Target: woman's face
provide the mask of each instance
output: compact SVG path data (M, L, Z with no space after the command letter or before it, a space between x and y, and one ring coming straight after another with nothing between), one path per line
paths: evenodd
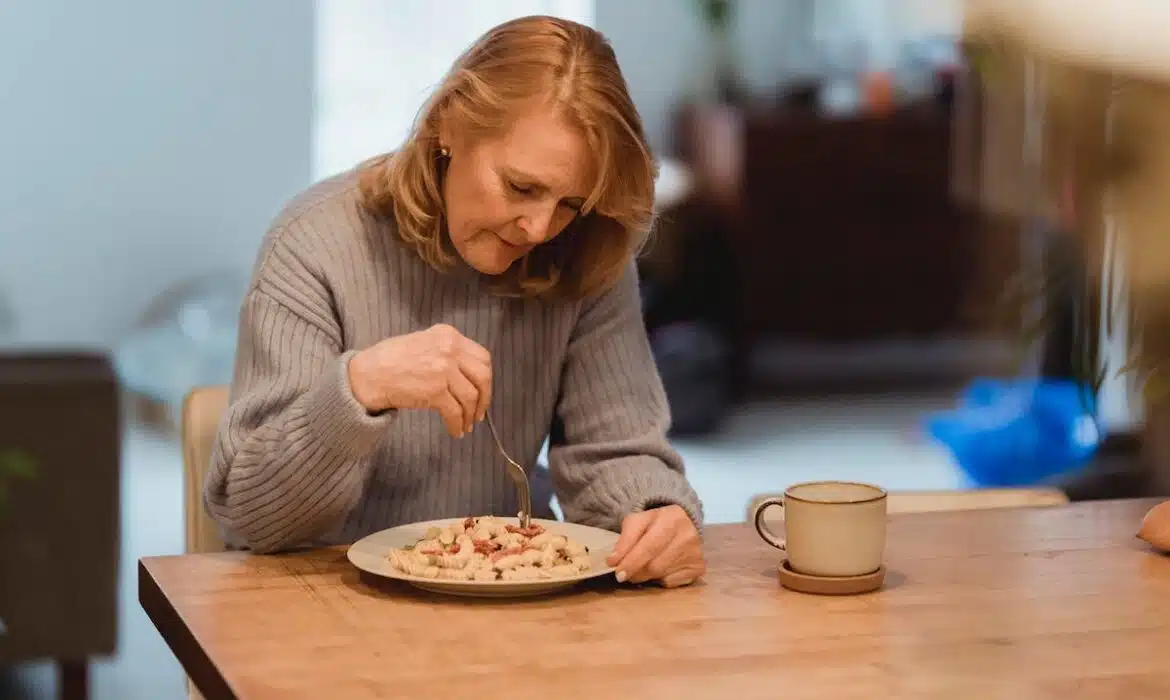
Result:
M502 137L473 140L461 137L459 130L441 131L441 141L450 154L442 187L449 235L455 249L467 264L485 275L499 275L538 245L554 238L580 213L588 194L588 147L581 134L547 107L520 115Z

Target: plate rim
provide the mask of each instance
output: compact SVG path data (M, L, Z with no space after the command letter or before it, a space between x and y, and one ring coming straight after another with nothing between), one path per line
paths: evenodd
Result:
M615 572L617 568L609 565L565 578L514 581L510 580L476 581L438 579L415 576L393 569L388 562L385 570L373 571L354 562L354 551L361 543L390 531L411 527L429 527L444 523L464 520L468 517L492 517L514 524L519 524L518 517L498 516L458 516L405 523L370 533L350 544L346 549L346 559L358 570L392 580L397 580L413 584L425 584L429 587L436 586L451 589L489 590L493 588L521 589L528 588L542 588L550 586L566 587ZM532 518L531 522L555 526L567 525L601 532L613 538L615 543L620 534L600 527L579 523L541 518Z

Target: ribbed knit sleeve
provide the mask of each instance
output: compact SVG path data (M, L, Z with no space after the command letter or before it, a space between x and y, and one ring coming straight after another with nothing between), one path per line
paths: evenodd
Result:
M550 442L549 465L559 503L567 520L618 531L625 516L657 505L676 504L684 508L700 529L703 519L701 502L685 477L681 457L668 443L666 434L670 421L669 406L651 351L642 318L636 270L632 264L616 287L583 305L574 327L563 368L556 418L558 423Z
M346 368L355 351L342 352L341 332L331 310L329 291L307 274L284 275L279 265L267 266L243 304L230 408L220 428L204 493L208 510L219 523L254 551L269 552L300 545L339 525L360 500L369 469L369 456L395 416L393 412L372 417L353 397Z

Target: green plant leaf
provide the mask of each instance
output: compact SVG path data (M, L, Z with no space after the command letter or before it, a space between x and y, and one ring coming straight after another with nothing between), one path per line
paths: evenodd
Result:
M1156 367L1146 378L1142 388L1142 396L1146 405L1151 406L1160 405L1170 397L1170 377L1167 377L1167 372L1159 372Z
M706 21L713 27L719 29L723 29L729 26L731 17L734 9L732 0L699 0L700 9Z
M37 470L35 461L26 453L14 450L9 450L0 454L0 473L14 478L31 479L36 475Z

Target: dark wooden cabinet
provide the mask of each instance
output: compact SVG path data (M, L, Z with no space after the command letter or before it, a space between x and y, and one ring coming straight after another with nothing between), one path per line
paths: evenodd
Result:
M720 107L714 115L691 107L680 115L678 141L682 158L697 170L702 195L715 200L724 212L725 228L737 273L738 317L746 338L781 337L816 342L851 342L961 334L986 329L991 302L1018 263L1017 230L993 226L956 204L950 190L952 127L948 109L932 105L880 117L829 119L812 114L753 108L733 111L737 123L729 125L729 107Z
M120 550L120 418L118 381L110 362L102 355L41 353L24 355L0 355L0 451L8 466L0 476L5 479L6 503L0 513L0 666L54 658L61 668L62 698L85 698L88 661L113 654L117 649L118 569ZM14 459L23 465L18 471L10 467Z

